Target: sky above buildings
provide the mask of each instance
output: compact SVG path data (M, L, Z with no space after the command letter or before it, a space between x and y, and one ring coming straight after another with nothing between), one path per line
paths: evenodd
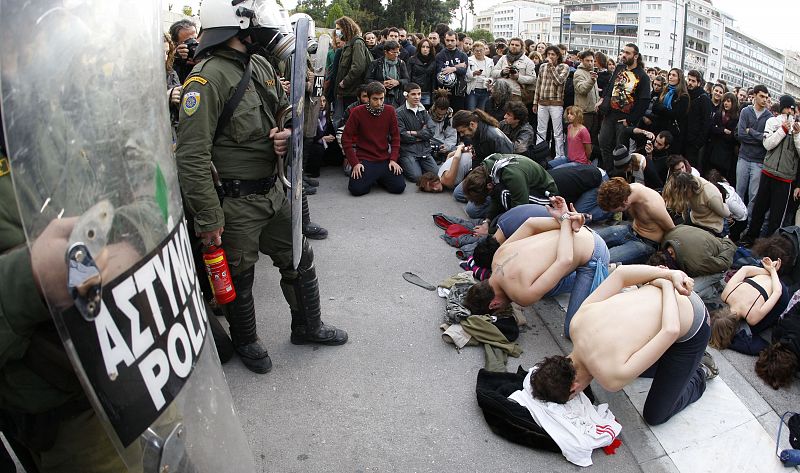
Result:
M800 2L791 0L712 0L713 4L733 17L736 21L738 26L743 32L776 48L800 50ZM477 13L499 3L499 0L474 0L475 9ZM177 9L184 4L189 5L196 9L199 2L198 0L161 0L165 3L172 3ZM294 9L298 0L283 0L283 5L288 9Z

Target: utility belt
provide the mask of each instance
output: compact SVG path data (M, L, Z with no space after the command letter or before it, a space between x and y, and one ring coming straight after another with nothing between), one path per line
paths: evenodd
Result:
M277 175L269 177L255 180L233 179L220 179L222 192L225 197L237 198L255 194L264 195L268 194L274 186L277 180Z

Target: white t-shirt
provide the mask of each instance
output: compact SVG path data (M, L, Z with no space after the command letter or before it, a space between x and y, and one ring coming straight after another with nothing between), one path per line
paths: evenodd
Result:
M531 374L535 371L535 367L530 370L523 383L523 389L512 393L508 398L527 408L536 422L549 434L559 447L567 460L579 466L585 467L592 465L591 454L594 449L610 445L621 431L621 426L615 419L607 404L593 406L587 396L582 392L564 404L541 401L533 397L530 384Z
M455 185L458 185L466 176L469 173L472 159L472 154L468 152L462 152L459 163L459 169L456 176ZM440 178L445 172L451 168L454 158L451 157L446 159L444 163L440 167L438 172Z

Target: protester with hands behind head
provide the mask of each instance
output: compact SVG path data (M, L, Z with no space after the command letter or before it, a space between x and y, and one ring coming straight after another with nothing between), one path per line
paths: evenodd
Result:
M644 404L643 418L650 425L662 424L702 396L707 381L718 374L712 358L705 351L710 335L707 311L700 297L693 291L693 280L680 271L650 266L633 265L618 267L583 303L573 318L569 330L574 349L569 355L545 358L530 380L538 399L562 404L584 390L594 380L607 391L617 392L639 377L652 377L653 381ZM641 284L638 289L621 293L623 288Z
M489 235L483 244L496 249L491 263L492 273L490 278L475 285L467 293L464 304L473 314L484 314L506 307L511 301L523 306L529 306L545 297L571 292L570 300L565 319L565 336L569 335L570 321L584 300L608 275L609 252L603 240L594 232L584 225L584 215L576 212L574 206L568 206L562 197L552 197L547 208L551 217L529 218L509 237L501 245Z

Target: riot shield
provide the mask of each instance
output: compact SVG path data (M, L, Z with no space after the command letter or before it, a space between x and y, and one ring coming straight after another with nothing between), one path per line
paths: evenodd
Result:
M8 159L22 222L34 260L41 248L58 248L59 240L51 240L54 228L65 229L65 254L53 249L52 274L65 273L64 279L47 286L41 278L42 290L71 363L93 408L128 469L147 472L216 471L254 472L253 459L233 405L214 345L188 241L172 149L165 77L163 39L157 4L119 0L37 1L0 0L0 85Z
M305 92L308 75L307 70L307 50L309 21L305 18L298 18L295 27L295 35L296 41L292 64L291 89L290 97L292 108L291 119L292 125L290 175L291 188L290 195L292 222L293 254L293 267L298 268L302 253L302 217L303 155Z
M321 34L317 41L318 45L313 57L314 81L312 93L312 98L317 98L323 96L324 82L325 78L327 58L331 43L331 37L327 34Z

